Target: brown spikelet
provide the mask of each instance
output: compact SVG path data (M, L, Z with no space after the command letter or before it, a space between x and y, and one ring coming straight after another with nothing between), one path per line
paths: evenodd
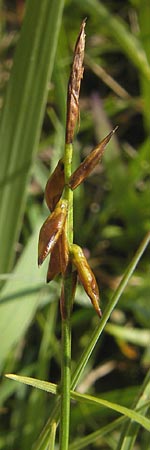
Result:
M100 161L104 152L106 146L115 132L118 127L117 127L109 133L98 145L95 149L91 151L91 152L73 173L70 178L68 183L69 187L73 190L81 184L89 175Z
M79 278L84 287L84 288L92 303L94 308L99 316L101 318L102 314L99 304L99 292L96 280L94 275L87 261L82 249L78 245L74 244L73 243L70 247L70 253L72 262L75 266L77 270Z
M85 34L84 30L85 28L86 20L83 20L81 26L80 31L75 47L73 61L68 85L67 106L67 111L66 134L66 144L72 143L76 123L79 116L79 97L81 80L83 76L84 69L83 64L84 55L85 41Z
M64 187L65 183L64 168L64 164L62 159L60 159L54 171L51 175L47 182L45 190L45 198L47 205L51 212L53 211L62 194Z
M38 265L41 265L47 256L53 249L57 242L62 231L63 226L65 222L67 214L68 202L65 200L60 200L56 206L54 211L52 213L47 219L44 223L40 231L39 237L38 252Z

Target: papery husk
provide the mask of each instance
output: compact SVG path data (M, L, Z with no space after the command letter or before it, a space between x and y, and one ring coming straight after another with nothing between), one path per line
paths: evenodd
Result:
M47 205L51 212L54 210L56 205L60 199L64 188L65 182L64 168L64 164L63 159L60 159L54 171L51 175L47 182L45 189L45 198Z
M65 221L64 226L62 230L62 232L60 236L58 244L59 246L60 264L61 269L61 273L64 275L66 272L69 260L69 252L67 236L66 227L67 229L67 221Z
M61 273L63 275L64 275L67 269L69 258L68 242L67 240L65 222L62 231L58 240L54 248L51 253L50 260L48 268L47 277L47 282L49 282L54 279L57 275Z
M48 283L54 279L55 277L61 273L60 257L59 242L59 238L51 253L50 258L47 274L47 283Z
M66 219L68 207L68 203L67 200L60 200L57 204L54 211L52 213L47 219L44 223L40 231L39 237L38 252L38 265L41 265L47 256L53 249L57 242L61 233Z

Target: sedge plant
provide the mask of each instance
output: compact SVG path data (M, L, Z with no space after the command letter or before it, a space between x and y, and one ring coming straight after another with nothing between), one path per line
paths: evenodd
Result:
M40 267L50 254L50 259L47 274L47 283L51 282L58 274L62 274L62 284L60 300L60 304L62 327L62 348L61 371L61 382L59 386L26 377L21 377L13 375L7 375L9 377L52 393L58 396L55 408L47 424L35 446L35 450L54 448L57 425L60 421L60 450L67 450L69 443L70 409L70 398L80 401L102 404L124 415L150 430L150 421L141 415L139 411L133 412L127 408L86 395L78 394L73 392L98 339L103 330L108 319L136 266L150 239L150 232L146 236L129 266L120 284L102 316L99 289L96 280L82 249L78 244L74 243L73 228L73 198L74 190L85 180L100 161L106 146L117 128L111 131L91 152L72 174L73 139L79 116L79 101L80 87L84 69L85 29L86 19L82 23L75 47L72 66L68 85L67 104L66 133L64 154L47 182L45 190L45 198L50 214L42 226L39 234L38 255L38 263ZM100 323L92 336L90 344L84 352L71 379L71 315L78 277L91 301L94 308L100 319Z
M85 19L82 23L75 47L72 66L68 85L67 106L66 133L64 157L59 161L57 166L47 183L45 191L45 195L46 201L51 213L43 225L40 231L38 253L38 262L40 266L47 256L51 253L47 276L48 283L57 275L61 273L63 278L60 303L62 323L62 347L61 398L61 413L60 450L67 449L69 437L70 397L71 341L70 318L78 274L78 276L97 313L101 317L101 311L99 303L99 291L95 277L88 263L83 251L78 245L73 243L73 191L82 182L86 179L96 165L100 160L105 147L115 130L114 130L93 150L72 174L73 139L76 125L79 115L79 97L81 81L84 70L83 64L85 43L85 26L86 22Z

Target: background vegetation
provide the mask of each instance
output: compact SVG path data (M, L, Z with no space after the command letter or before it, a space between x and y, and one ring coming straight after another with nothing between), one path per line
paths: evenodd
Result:
M1 115L0 143L0 264L1 297L0 302L0 360L1 374L12 372L57 383L60 379L61 329L59 306L60 280L56 280L49 285L45 284L47 261L39 271L37 265L37 245L39 229L47 215L47 208L43 199L44 188L49 174L54 168L63 151L65 131L66 95L68 78L74 45L82 19L87 16L85 70L81 91L79 128L74 144L74 167L114 126L119 125L119 129L107 148L102 163L88 180L75 193L74 209L75 241L84 248L99 285L101 293L102 310L104 311L125 270L150 226L150 29L150 0L131 0L124 2L112 1L82 0L0 1L1 63L0 67ZM143 382L150 363L150 274L149 249L147 249L112 315L89 361L78 389L131 408ZM0 449L30 449L38 437L53 408L55 399L46 393L6 379L2 376L0 401L1 409L1 424ZM72 368L74 369L79 358L99 320L88 299L79 286L72 316ZM106 408L84 403L74 403L71 409L71 421L70 442L108 426L118 415ZM93 435L90 441L72 448L89 448L116 449L120 434L120 426L101 435ZM118 448L148 449L150 445L148 431L141 428L134 447L121 447L122 443L118 444Z

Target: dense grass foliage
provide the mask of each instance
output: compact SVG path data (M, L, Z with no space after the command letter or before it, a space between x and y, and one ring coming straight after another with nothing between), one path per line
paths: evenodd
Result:
M142 402L148 402L150 397L149 367L150 363L150 267L148 241L150 225L150 7L149 0L130 0L125 2L89 0L44 0L12 1L0 0L0 51L1 55L0 76L0 103L1 107L0 130L0 343L1 393L0 397L1 413L0 449L6 450L47 449L58 448L58 435L54 447L55 424L50 428L48 420L59 417L55 396L43 391L55 393L52 386L38 385L39 390L21 383L4 378L7 372L56 383L60 383L61 359L61 322L59 308L60 278L46 285L47 261L39 270L37 266L37 247L39 230L48 213L43 194L49 174L55 167L64 150L67 84L74 45L82 20L87 17L86 34L85 70L81 88L80 105L80 116L75 138L73 163L74 169L98 142L118 124L118 129L106 149L102 162L85 182L74 193L74 224L75 242L82 246L99 285L103 315L101 324L80 284L77 290L72 315L72 356L73 390L76 384L80 394L87 394L80 399L72 392L71 414L70 433L70 449L126 449L147 450L149 443L148 405ZM46 422L46 431L39 437ZM115 404L127 409L117 410ZM124 274L123 283L117 292Z

